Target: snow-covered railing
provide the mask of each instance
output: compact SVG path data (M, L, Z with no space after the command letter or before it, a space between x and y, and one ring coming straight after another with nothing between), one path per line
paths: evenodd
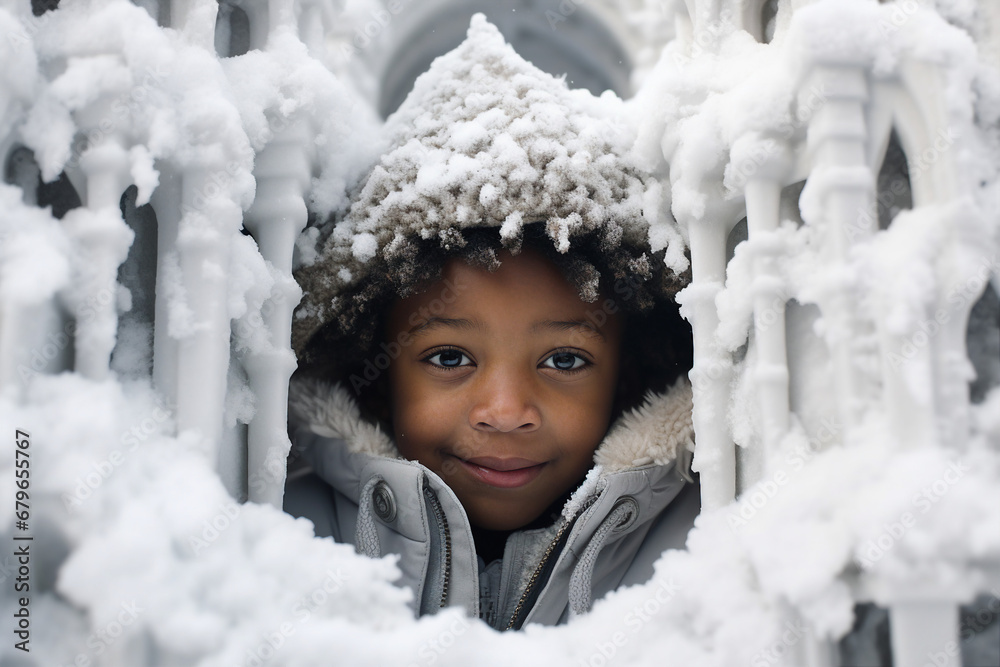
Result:
M27 1L0 7L0 148L6 185L0 185L0 375L5 429L31 431L36 548L34 664L267 664L308 664L358 636L397 631L398 642L352 649L358 654L467 665L462 640L508 659L519 651L554 664L604 664L619 652L638 665L676 654L691 664L839 665L835 641L850 631L855 604L872 601L890 610L894 665L957 665L963 633L958 609L980 593L1000 592L1000 392L1000 358L975 358L982 395L972 404L968 340L988 351L998 326L970 330L970 310L1000 292L1000 82L1000 13L994 3L742 0L634 4L624 11L633 26L653 12L676 29L657 66L646 72L635 100L641 156L664 173L670 211L687 235L694 282L679 296L695 335L695 421L704 513L690 556L664 559L655 586L686 572L692 583L661 616L642 605L642 588L620 595L568 627L506 641L456 615L410 624L387 565L371 563L303 533L300 523L260 505L280 506L288 444L285 432L287 381L295 366L288 333L300 290L291 278L293 251L310 215L323 216L343 203L345 185L378 151L371 109L329 70L343 64L324 35L349 36L334 3L312 0L143 2L64 0L59 9L34 15ZM0 492L13 498L13 454L3 449ZM587 4L573 1L545 20L552 31ZM728 604L704 592L714 575L726 582ZM623 619L631 635L592 642ZM755 617L733 622L725 603ZM118 608L136 597L147 615ZM44 626L62 637L38 646ZM0 655L29 658L5 644Z
M681 38L669 46L661 65L675 75L669 93L704 100L694 114L669 117L663 158L670 164L676 218L689 230L694 283L680 296L695 332L695 468L701 471L705 510L734 504L734 528L743 529L745 510L788 481L789 462L799 463L797 448L805 436L810 455L836 447L885 447L905 463L907 453L927 448L961 460L980 435L972 426L969 385L972 376L966 342L970 311L985 289L998 289L998 196L995 184L997 112L996 99L977 105L970 87L978 61L973 36L984 53L996 53L997 11L981 2L977 12L940 16L932 3L776 3L768 50L758 50L744 81L726 68L739 48L733 30L763 37L758 17L764 3L687 3L688 12L678 11ZM969 552L963 568L948 573L941 557L917 558L905 574L875 565L854 545L860 567L843 575L857 601L874 601L890 608L894 665L959 664L959 604L968 603L977 591L998 591L996 555L981 562ZM891 221L879 217L878 203L905 194L877 190L889 142L898 138L906 164L886 165L908 176L904 190L914 206ZM836 665L829 647L805 641L783 664ZM727 243L744 212L747 237L727 267ZM825 345L825 354L788 358L815 333ZM734 422L749 416L754 431L736 434L748 450L741 460L734 445ZM914 512L905 523L889 524L890 548L909 531ZM822 385L790 387L790 376L811 376ZM978 153L991 168L971 156L990 131L992 145ZM795 299L798 322L786 323L786 304ZM830 421L807 422L817 407ZM801 304L815 304L815 310L803 320ZM886 551L879 534L876 551Z

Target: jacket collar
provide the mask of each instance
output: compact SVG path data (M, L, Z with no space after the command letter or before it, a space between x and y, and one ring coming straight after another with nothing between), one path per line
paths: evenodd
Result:
M583 486L592 491L602 487L606 475L649 465L663 466L675 460L681 474L687 478L693 451L692 392L690 384L682 378L662 394L650 392L640 406L625 413L614 422L595 452L594 459L595 465ZM320 436L342 440L350 452L378 457L399 458L399 453L390 435L377 425L362 418L358 406L348 390L343 386L315 380L296 380L291 383L289 390L289 416L293 427L306 429Z

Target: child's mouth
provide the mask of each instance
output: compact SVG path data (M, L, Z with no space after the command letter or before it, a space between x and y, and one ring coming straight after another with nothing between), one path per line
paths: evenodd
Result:
M517 458L502 459L491 457L476 457L469 459L458 459L464 468L472 475L480 481L488 485L500 488L516 488L524 485L535 479L546 463Z

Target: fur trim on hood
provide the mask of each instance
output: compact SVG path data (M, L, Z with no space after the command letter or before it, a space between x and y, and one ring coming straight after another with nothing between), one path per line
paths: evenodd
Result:
M664 394L650 394L642 405L625 413L614 422L595 452L594 461L602 475L651 464L664 465L677 459L681 475L687 475L693 450L692 389L687 380L680 380ZM357 405L347 389L339 385L308 379L292 381L289 390L290 419L294 425L307 428L321 436L343 440L350 451L383 457L399 458L399 453L391 437L378 426L362 419Z

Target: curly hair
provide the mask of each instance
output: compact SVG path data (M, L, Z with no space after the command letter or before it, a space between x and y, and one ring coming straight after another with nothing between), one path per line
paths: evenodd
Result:
M648 391L662 391L690 369L692 360L690 327L679 315L674 296L690 280L687 274L677 275L667 268L659 255L623 242L611 243L598 231L574 237L570 253L559 253L542 222L525 225L521 236L513 241L501 239L497 228L469 228L450 243L437 239L412 238L388 257L380 255L371 261L366 275L337 297L336 316L329 319L301 348L299 375L340 382L353 388L363 408L372 406L371 386L391 361L391 350L384 339L385 317L392 303L422 290L440 279L446 261L455 258L492 272L500 266L499 252L507 250L516 255L526 246L538 252L558 267L568 283L577 288L583 301L595 304L594 316L622 312L625 316L621 380L616 403L616 414L638 404Z

